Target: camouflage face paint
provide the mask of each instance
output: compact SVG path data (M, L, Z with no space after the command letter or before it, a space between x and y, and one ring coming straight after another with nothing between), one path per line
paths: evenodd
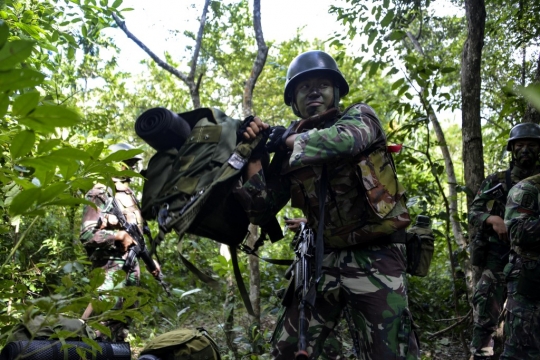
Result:
M316 114L320 114L329 109L333 105L334 97L334 83L330 77L315 76L313 77L308 77L298 83L295 88L294 92L295 105L303 118L307 118Z
M537 161L539 157L540 149L540 145L537 141L524 139L525 140L517 140L513 145L513 149L512 153L515 160L518 165L523 168L530 168L535 166Z

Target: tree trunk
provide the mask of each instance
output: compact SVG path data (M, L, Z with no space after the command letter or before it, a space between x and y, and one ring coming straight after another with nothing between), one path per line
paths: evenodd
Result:
M482 142L480 108L481 76L481 66L482 50L484 43L484 38L486 15L485 4L483 0L465 0L465 6L468 25L468 37L464 44L461 71L462 115L462 139L465 182L467 189L467 208L469 208L480 185L484 178L483 146Z
M423 96L424 92L424 87L417 93L421 100L421 101L435 132L439 146L443 155L448 186L448 191L449 195L448 200L449 219L454 237L454 241L463 249L466 245L459 220L458 207L458 196L456 188L457 182L455 171L451 155L443 131L436 114L433 108L427 99ZM420 54L424 54L423 48L416 38L411 32L407 32L407 36L412 43L414 47Z

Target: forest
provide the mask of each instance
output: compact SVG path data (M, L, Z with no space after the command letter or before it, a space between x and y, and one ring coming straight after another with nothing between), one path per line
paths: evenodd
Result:
M340 101L342 107L363 101L374 108L382 121L390 143L404 145L394 157L398 175L407 192L407 204L413 221L419 214L430 216L435 234L435 254L427 277L409 277L409 302L422 346L422 359L468 358L472 324L471 297L475 279L468 248L472 235L467 218L468 209L485 175L508 168L510 156L506 150L509 129L522 122L540 123L540 2L532 0L509 1L441 0L346 0L319 11L328 13L345 29L325 39L305 40L300 30L285 41L266 41L261 0L194 0L189 4L197 13L198 32L185 30L180 22L169 26L188 43L181 58L153 52L151 43L143 43L123 15L132 10L128 0L0 0L0 348L20 321L41 314L80 317L90 301L98 312L87 323L98 330L103 319L133 318L129 339L134 354L151 338L173 329L204 327L218 343L223 359L269 359L271 333L280 307L279 293L286 285L285 268L239 252L239 265L255 314L247 314L234 277L231 259L225 247L212 240L189 234L180 241L174 232L167 234L156 251L171 292L169 296L147 271L141 270L141 286L122 288L114 293L127 299L122 310L113 310L113 301L96 301L105 274L99 269L93 270L79 238L85 194L96 183L109 183L112 176L132 176L132 186L140 198L144 181L143 175L118 168L119 158L107 150L111 144L126 142L138 148L143 160L139 170L144 170L155 151L134 133L135 119L148 108L161 107L180 113L203 107L216 107L237 120L254 114L272 126L287 125L297 118L282 99L287 65L300 53L317 48L334 56L352 91ZM119 66L117 58L123 51L104 30L114 28L147 54L143 75L134 75ZM259 257L293 259L290 230L282 241L265 243L259 250ZM217 287L209 287L185 267L181 255L219 283ZM354 358L346 323L341 323L337 330L345 358ZM278 219L300 217L302 212L287 205L280 213ZM253 244L260 229L250 224L247 242ZM458 9L458 13L435 11L446 6ZM158 224L149 222L151 233L158 234ZM449 118L456 113L461 122Z

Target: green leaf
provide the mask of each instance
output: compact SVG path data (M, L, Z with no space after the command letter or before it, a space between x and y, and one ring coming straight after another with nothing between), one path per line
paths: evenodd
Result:
M16 40L6 44L0 51L0 70L6 70L10 69L14 67L24 60L29 57L33 49L35 42L27 40Z
M108 156L103 160L101 160L105 163L114 162L118 162L133 158L136 155L143 153L143 150L139 149L133 149L129 150L120 150L113 153Z
M33 110L35 109L38 104L40 97L40 93L36 91L30 91L32 92L25 93L19 96L15 99L13 103L12 110L13 115L18 116L25 116Z
M62 143L62 140L58 139L45 139L40 142L38 146L38 154L40 155L44 153L48 152L54 148Z
M24 130L15 135L12 140L10 148L10 152L13 159L17 159L28 154L33 147L35 142L35 132L28 130Z
M398 79L397 81L393 83L391 89L394 90L401 86L403 83L404 85L405 79L403 78Z
M117 8L122 4L123 0L115 0L112 5L112 7L116 9Z
M42 73L28 68L22 69L14 69L7 71L0 71L0 92L10 91L32 87L38 85L42 83L45 77Z
M531 85L527 87L518 86L517 88L517 92L524 96L527 101L537 109L540 110L540 85L535 84L537 85Z
M12 201L9 208L9 213L11 216L20 215L24 214L36 201L39 198L41 190L40 188L32 188L30 189L24 190L15 196Z
M55 183L47 187L42 190L41 195L39 199L39 203L45 203L55 198L64 192L69 186L69 185L65 183L59 182L60 183Z
M90 277L90 286L92 290L95 290L104 283L105 279L105 274L102 268L97 268L91 272ZM101 270L102 271L97 271L97 270Z
M37 131L43 131L52 132L57 127L70 127L80 122L81 118L77 112L71 109L55 105L43 105L38 107L24 118L19 119L19 122Z
M90 159L90 155L86 152L82 150L69 147L71 148L64 148L53 151L50 155L50 156L62 158L66 159L79 160L88 160Z
M9 97L7 93L5 93L0 95L0 118L3 118L7 112L7 109L9 105Z
M444 67L440 70L442 74L443 73L451 73L457 71L457 69L453 67Z
M387 12L385 16L381 21L381 26L384 28L390 25L390 24L394 18L394 12L391 10Z
M8 38L9 32L9 28L7 24L4 20L0 20L0 48L2 48L6 42Z

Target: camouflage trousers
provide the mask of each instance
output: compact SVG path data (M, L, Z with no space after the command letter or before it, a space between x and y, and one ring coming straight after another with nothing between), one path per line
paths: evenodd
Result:
M521 295L516 292L518 280L516 279L508 282L508 298L505 308L506 312L504 330L505 342L503 352L499 359L502 360L527 360L540 359L540 300L533 300Z
M487 256L486 265L483 270L481 277L476 286L473 298L473 312L474 322L473 333L470 348L471 354L475 356L494 356L494 347L493 334L496 330L499 322L499 318L506 296L506 284L503 272L505 266L508 262L508 257L504 248L498 251L491 249Z
M127 253L122 257L118 257L112 256L107 259L93 259L93 267L102 267L105 271L105 279L103 283L98 289L100 291L105 291L122 288L126 286L138 286L140 281L140 269L137 259L123 281L117 284L114 283L115 273L121 270L124 265ZM111 330L111 338L106 340L114 342L125 342L129 332L129 322L124 322L116 320L110 320L104 323ZM124 299L120 297L115 297L116 303L113 309L122 309L123 305ZM104 295L100 296L100 300L104 300L107 296ZM104 335L100 334L103 340Z
M316 359L320 356L325 359L341 359L341 345L334 335L329 342L326 340L340 320L346 305L354 324L353 332L359 343L359 358L367 360L392 359L419 359L419 345L412 327L412 317L408 308L407 289L405 273L406 265L405 244L392 244L387 246L372 246L356 250L346 249L326 254L323 261L323 275L317 287L317 293L314 309L307 308L305 314L308 322L307 341L307 350L310 359ZM289 305L282 310L273 338L273 359L292 360L297 349L299 316L299 301L295 296Z

